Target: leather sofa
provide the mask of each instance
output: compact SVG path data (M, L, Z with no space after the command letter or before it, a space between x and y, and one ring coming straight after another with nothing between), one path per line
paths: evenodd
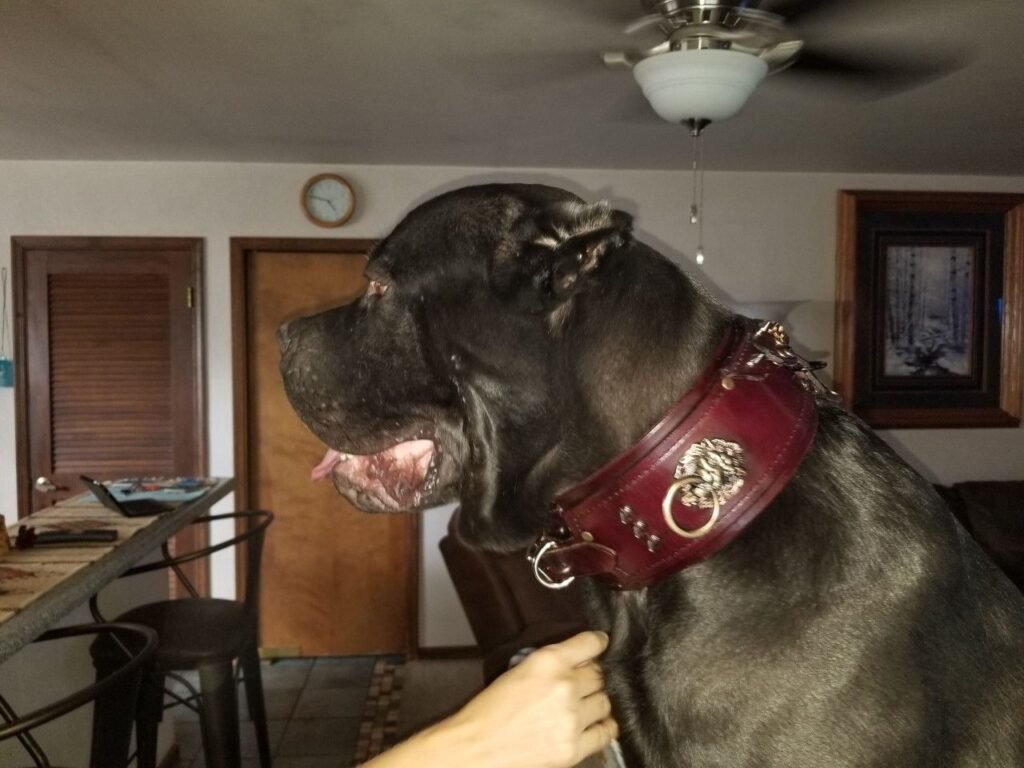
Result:
M947 486L935 486L937 490L949 504L958 519L1018 588L1024 591L1024 481L970 481Z

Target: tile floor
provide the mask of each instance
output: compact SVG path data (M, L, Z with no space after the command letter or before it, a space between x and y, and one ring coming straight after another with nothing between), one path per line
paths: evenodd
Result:
M275 768L347 768L351 765L375 657L346 657L342 658L288 659L263 664L262 673L268 717L268 729ZM181 768L204 768L199 727L195 714L181 707L174 709L176 738L181 752ZM244 687L239 686L239 697L243 768L257 768L258 764L254 729L245 704Z

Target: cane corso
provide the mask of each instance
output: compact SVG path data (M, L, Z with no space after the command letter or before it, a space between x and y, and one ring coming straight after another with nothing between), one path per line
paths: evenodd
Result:
M415 208L373 251L366 266L368 289L356 302L284 325L279 332L285 388L298 415L329 449L313 476L332 479L339 493L365 512L395 512L459 501L458 533L470 545L504 552L528 546L549 526L553 498L640 440L708 366L733 315L670 261L633 237L630 215L548 186L485 185L450 191ZM646 588L622 591L586 584L587 615L613 639L603 663L630 768L868 766L1024 767L1024 600L963 531L931 487L855 417L824 396L817 397L817 432L795 475L753 523L719 552Z

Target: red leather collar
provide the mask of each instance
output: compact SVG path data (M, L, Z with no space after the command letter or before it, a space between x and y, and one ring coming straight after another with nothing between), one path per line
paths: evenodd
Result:
M766 508L793 475L813 440L817 423L815 393L824 389L813 375L813 367L793 353L781 325L743 319L727 333L713 362L695 384L641 440L555 500L553 525L529 552L535 574L544 586L560 588L577 576L594 576L614 589L635 589L650 585L713 554L734 539Z

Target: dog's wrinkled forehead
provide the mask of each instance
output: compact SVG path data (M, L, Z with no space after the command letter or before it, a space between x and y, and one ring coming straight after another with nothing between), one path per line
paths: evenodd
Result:
M520 213L513 223L507 239L501 244L496 255L497 262L517 256L524 247L535 246L555 251L568 241L593 232L609 229L617 224L616 213L609 203L604 201L591 204L576 200L566 200L546 206L540 210L533 210L528 206L522 206Z
M379 268L395 272L422 271L433 269L444 271L465 256L476 261L480 255L493 253L504 243L514 226L531 206L523 197L497 185L464 188L438 196L413 209L370 253L370 262L376 262Z
M462 188L430 200L415 209L373 250L369 274L379 270L397 277L412 272L420 279L442 280L460 269L481 269L501 273L526 259L545 261L564 246L592 252L620 243L617 234L628 235L632 219L606 202L587 203L567 191L542 185L495 184Z
M529 223L536 225L537 236L533 243L554 248L567 240L596 230L610 228L613 224L613 209L607 201L590 204L582 202L568 201L551 207L544 214Z

